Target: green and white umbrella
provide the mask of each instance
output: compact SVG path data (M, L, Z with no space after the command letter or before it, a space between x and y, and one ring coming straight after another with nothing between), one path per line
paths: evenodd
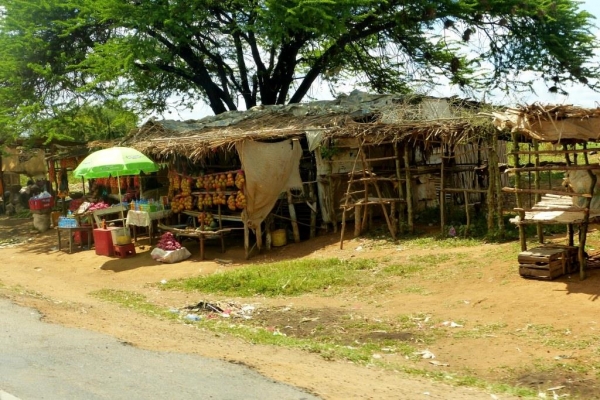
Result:
M114 147L94 152L86 157L73 172L73 176L88 178L103 178L113 176L139 175L141 172L148 173L158 171L159 167L149 158L140 152L132 148L124 147Z
M141 172L146 173L154 172L159 170L159 166L146 156L137 150L126 147L113 147L94 152L86 157L73 172L73 176L88 178L105 178L111 176L116 177L118 183L119 201L122 202L121 195L120 181L119 176L139 175Z

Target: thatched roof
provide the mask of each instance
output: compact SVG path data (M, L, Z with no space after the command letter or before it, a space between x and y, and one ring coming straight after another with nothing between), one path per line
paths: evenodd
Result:
M259 106L247 111L234 111L197 120L182 121L162 120L149 120L138 129L125 138L121 145L131 146L157 159L168 159L180 155L194 161L201 159L217 150L230 149L238 142L246 139L268 141L304 136L309 131L321 132L327 138L348 137L362 137L371 142L392 141L413 141L421 143L455 142L479 133L483 129L493 129L489 118L478 114L481 108L480 103L458 100L454 98L442 99L421 96L377 95L355 92L332 101L321 101L281 106Z
M546 142L575 141L585 142L590 141L598 141L600 137L600 108L585 108L569 105L544 105L536 103L531 105L508 109L503 112L496 112L492 113L494 126L502 130L506 129L537 140Z

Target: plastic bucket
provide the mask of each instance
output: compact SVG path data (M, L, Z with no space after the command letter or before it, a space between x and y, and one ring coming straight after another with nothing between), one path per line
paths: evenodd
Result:
M272 232L271 233L272 241L272 245L278 247L283 246L287 244L287 233L285 229L279 229Z

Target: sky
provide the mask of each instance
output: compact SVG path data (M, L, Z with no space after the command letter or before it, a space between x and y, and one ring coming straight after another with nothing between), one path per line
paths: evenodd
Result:
M499 104L507 105L530 104L536 102L547 104L570 104L579 106L592 108L600 106L600 93L596 93L582 85L576 85L567 89L569 96L549 93L545 84L540 81L539 84L534 84L534 91L528 94L508 95L500 95L485 99L475 99L478 100L484 100ZM171 108L168 112L162 115L157 115L158 118L182 120L199 119L209 115L214 115L209 106L203 103L199 103L193 110ZM595 23L598 27L595 33L600 40L600 0L582 0L580 8L589 12L596 17ZM438 89L428 93L429 95L439 97L445 97L455 95L462 97L467 96L458 90L442 84ZM333 96L328 91L325 87L315 87L309 94L312 100L332 100ZM347 85L343 89L349 93L354 89L351 85ZM600 49L598 49L596 56L600 64Z

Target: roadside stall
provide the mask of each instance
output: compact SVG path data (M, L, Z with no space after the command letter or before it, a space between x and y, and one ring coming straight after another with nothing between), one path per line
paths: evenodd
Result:
M74 176L90 179L95 178L115 178L117 185L117 193L119 200L117 207L105 207L92 213L97 226L92 230L97 254L101 255L125 257L135 255L135 248L128 231L126 214L130 207L135 212L135 202L127 203L123 200L121 190L121 178L158 171L158 165L137 150L125 147L114 147L97 151L85 158L73 172ZM106 218L117 213L120 217L112 219L107 222ZM117 223L122 227L108 226ZM59 231L66 228L58 227Z

